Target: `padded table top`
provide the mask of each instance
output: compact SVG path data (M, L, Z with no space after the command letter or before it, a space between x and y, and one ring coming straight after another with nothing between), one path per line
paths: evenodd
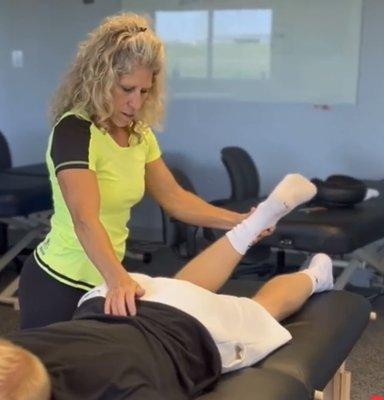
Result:
M47 167L45 163L36 163L38 164L33 164L24 166L14 167L0 171L2 173L14 175L33 176L48 177L48 171Z
M0 217L7 218L18 216L24 216L36 212L52 209L51 189L46 168L44 164L35 164L30 166L19 167L13 168L0 172Z
M275 371L261 370L256 370L252 368L246 368L244 369L227 374L222 377L216 387L210 392L198 397L198 400L311 400L314 398L301 382L285 374Z
M264 244L284 248L292 248L299 250L313 252L324 252L330 254L346 254L384 237L384 181L369 182L369 187L374 187L382 193L379 197L369 199L349 208L341 208L329 209L317 207L296 209L285 217L279 222L273 235L262 240ZM248 199L248 200L229 203L225 207L235 211L248 212L252 206L258 203L261 199Z

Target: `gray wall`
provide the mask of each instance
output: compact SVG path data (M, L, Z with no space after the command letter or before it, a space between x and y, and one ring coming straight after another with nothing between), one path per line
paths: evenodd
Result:
M121 10L121 0L96 0L94 4L84 5L81 0L1 0L0 7L0 128L6 135L10 144L15 165L41 161L44 155L49 127L47 116L48 105L53 92L58 84L60 77L69 65L76 50L77 43L84 38L87 32L97 25L104 16L115 13ZM11 52L15 49L24 51L24 68L13 68L11 62Z
M166 129L159 136L164 152L169 152L173 163L184 168L189 174L201 195L208 199L225 197L229 195L228 179L221 163L219 154L222 147L230 145L244 146L250 153L258 166L262 182L262 190L265 194L286 172L300 172L309 177L325 177L333 173L342 173L361 178L384 179L384 43L382 39L384 35L384 2L380 0L364 0L359 82L358 87L358 100L356 105L334 106L328 112L307 104L290 105L284 104L259 104L224 101L175 101L170 103ZM139 205L134 223L142 228L151 226L149 221L158 221L157 211L147 203Z
M160 136L164 150L170 150L188 154L186 162L203 193L210 197L225 194L223 179L217 179L217 168L222 169L218 162L220 148L226 145L238 145L246 147L252 155L260 170L265 190L287 171L299 171L310 176L324 176L334 172L347 173L359 177L384 178L384 162L383 158L384 142L383 128L384 100L384 80L382 71L384 66L384 28L382 21L384 14L384 2L379 0L366 0L364 6L358 101L357 105L335 106L328 111L324 111L309 104L299 105L239 103L227 101L178 101L170 104L167 128L165 134ZM214 177L208 174L200 175L202 170L213 171Z
M358 103L352 106L335 106L326 112L309 104L288 105L284 104L260 104L210 100L169 100L168 115L164 132L159 134L159 139L167 159L170 163L184 168L194 182L199 193L208 200L229 195L228 180L219 158L220 148L229 145L237 145L247 148L257 164L262 178L262 189L265 193L287 172L298 171L310 177L324 177L332 173L342 173L364 178L378 179L384 177L384 163L382 154L384 149L383 121L384 109L384 80L382 76L384 69L384 24L384 2L380 0L364 0ZM84 5L81 1L3 0L1 4L0 23L0 128L6 133L11 144L16 164L23 164L42 160L47 133L46 111L50 96L62 72L68 64L75 50L75 45L104 15L114 13L120 9L120 2L95 0L94 5ZM147 199L135 210L132 225L137 235L158 237L160 224L159 210ZM13 69L10 65L10 49L23 49L25 53L25 69Z

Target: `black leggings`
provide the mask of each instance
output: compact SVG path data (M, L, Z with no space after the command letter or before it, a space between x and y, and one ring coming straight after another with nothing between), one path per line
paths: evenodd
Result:
M21 273L18 294L20 305L20 325L21 329L31 328L44 326L56 322L70 320L77 306L78 301L86 291L66 285L53 278L38 265L32 253L25 262Z

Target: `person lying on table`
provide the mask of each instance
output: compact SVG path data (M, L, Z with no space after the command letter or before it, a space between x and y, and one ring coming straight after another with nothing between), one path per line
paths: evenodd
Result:
M307 269L294 273L275 277L268 282L251 298L238 297L215 293L227 280L247 249L266 234L266 230L275 225L280 218L299 204L310 199L316 192L314 185L300 175L288 175L252 214L183 267L173 278L153 277L138 273L132 274L145 292L137 302L138 313L134 316L119 316L103 313L108 289L104 283L83 296L72 320L16 333L0 344L0 398L6 400L46 400L51 394L57 400L120 399L154 400L191 399L212 388L221 374L254 364L271 352L291 340L291 335L279 322L298 310L313 293L333 289L332 261L326 254L318 254L313 257Z

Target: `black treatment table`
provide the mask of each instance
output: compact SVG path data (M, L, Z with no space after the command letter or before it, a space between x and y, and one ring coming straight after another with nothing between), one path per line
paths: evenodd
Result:
M10 175L14 175L29 176L48 178L48 171L47 167L45 163L36 163L38 164L33 164L24 166L14 167L0 171L3 173Z
M45 164L35 164L30 166L18 167L7 169L0 172L0 218L10 218L18 216L25 216L37 212L43 211L51 208L51 191L48 177L48 173Z
M36 164L32 165L7 169L0 172L0 272L21 252L35 239L45 234L49 225L49 221L52 205L51 189L45 164ZM0 303L11 304L17 308L18 303L17 299L13 295L18 286L18 279L16 279L0 291ZM10 248L8 247L7 236L7 230L10 225L14 226L27 232L23 238Z

